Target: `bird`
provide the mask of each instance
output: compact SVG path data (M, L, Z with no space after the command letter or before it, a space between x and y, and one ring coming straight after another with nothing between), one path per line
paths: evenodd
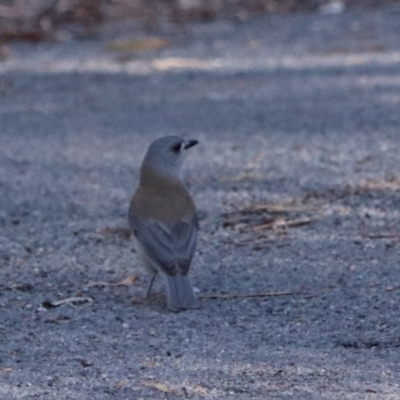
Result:
M133 235L137 254L140 262L152 275L145 297L149 297L152 285L156 276L159 272L165 279L167 309L176 312L198 307L198 300L188 274L196 247L199 228L198 218L194 202L182 179L181 172L181 166L187 150L198 144L198 140L185 140L178 136L164 136L151 143L146 153L141 166L139 183L130 203L129 212L129 222Z

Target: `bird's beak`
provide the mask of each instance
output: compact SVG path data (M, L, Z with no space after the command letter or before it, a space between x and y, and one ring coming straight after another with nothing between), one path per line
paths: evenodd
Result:
M184 146L183 147L185 150L190 148L196 145L197 143L198 145L198 141L196 140L188 140L184 142Z

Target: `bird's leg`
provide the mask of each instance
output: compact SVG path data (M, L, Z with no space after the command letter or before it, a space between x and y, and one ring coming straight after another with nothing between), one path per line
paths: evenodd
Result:
M147 300L149 298L152 286L157 275L157 272L152 275L147 291L146 290L146 294L145 299Z

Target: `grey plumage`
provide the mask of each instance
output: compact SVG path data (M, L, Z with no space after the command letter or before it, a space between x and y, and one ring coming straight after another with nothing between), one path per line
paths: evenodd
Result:
M166 281L167 300L168 308L172 311L178 311L186 309L194 308L198 305L198 301L194 292L189 276L181 274L178 274L173 276L165 275Z
M167 305L170 310L177 311L196 307L198 302L190 281L188 274L191 262L195 251L199 226L194 204L190 195L180 177L183 152L197 143L197 141L185 141L181 138L174 136L169 136L157 140L151 144L147 152L142 165L139 185L132 199L129 211L129 222L135 238L138 255L142 263L153 275L160 271L165 279L167 298Z

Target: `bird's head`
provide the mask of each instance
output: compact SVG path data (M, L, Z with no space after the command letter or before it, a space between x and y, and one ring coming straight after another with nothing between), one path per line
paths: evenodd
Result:
M149 146L142 165L142 170L145 168L149 168L158 174L163 175L176 179L180 179L180 169L187 150L196 145L199 141L195 140L186 140L177 136L166 136L156 140Z

